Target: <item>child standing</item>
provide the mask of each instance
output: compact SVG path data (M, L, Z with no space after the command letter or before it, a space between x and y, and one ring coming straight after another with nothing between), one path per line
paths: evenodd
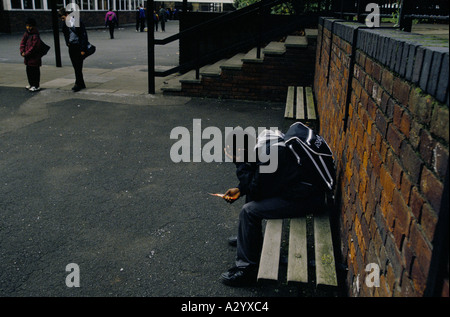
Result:
M42 64L42 57L38 51L38 47L40 43L40 38L38 30L36 27L36 21L29 17L26 21L26 31L24 34L20 44L20 52L24 59L24 63L26 66L26 71L29 85L25 88L32 92L40 91L40 67Z

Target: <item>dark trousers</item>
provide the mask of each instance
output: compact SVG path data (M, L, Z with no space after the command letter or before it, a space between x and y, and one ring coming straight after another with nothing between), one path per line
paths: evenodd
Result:
M250 201L245 203L240 213L237 240L237 244L236 267L246 267L250 265L258 265L263 242L262 227L262 219L278 219L299 217L303 215L310 206L298 200L294 201L288 200L279 197L275 197L257 201Z
M81 54L81 49L79 45L70 45L69 48L69 54L75 73L75 85L76 85L80 87L85 88L85 84L82 71L83 65L83 60L84 60Z
M36 87L36 88L40 86L40 67L38 66L26 66L26 72L29 84L32 87Z
M110 22L109 20L108 25L110 36L111 39L114 39L114 33L115 23L111 21Z
M145 20L147 19L143 18L140 18L140 32L143 32L145 27Z

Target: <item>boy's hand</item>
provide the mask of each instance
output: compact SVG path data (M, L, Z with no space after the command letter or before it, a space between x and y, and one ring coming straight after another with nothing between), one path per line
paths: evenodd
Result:
M230 188L232 189L228 189L224 195L224 197L223 197L227 202L232 203L240 197L240 192L239 188Z

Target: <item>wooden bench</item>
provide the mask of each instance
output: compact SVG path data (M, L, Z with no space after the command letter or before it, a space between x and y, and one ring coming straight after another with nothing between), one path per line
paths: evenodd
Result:
M312 89L311 87L305 87L301 86L297 87L293 86L288 86L286 105L284 117L290 119L304 120L313 121L317 120L317 118L314 100Z
M302 217L286 219L275 219L267 220L264 232L264 236L257 279L260 280L279 281L279 267L281 262L282 238L288 236L287 254L287 275L286 279L288 283L298 283L307 284L311 282L310 278L315 280L315 288L326 287L336 288L338 285L331 227L330 222L330 212L332 199L330 195L324 195L325 201L325 208L319 207L317 211ZM317 127L318 121L315 109L315 105L311 87L299 87L289 86L288 91L285 114L285 118L308 121ZM308 253L312 248L314 252L309 254L313 258L308 258ZM308 219L311 219L312 224L308 225Z
M288 254L287 269L287 283L293 282L306 284L310 282L308 278L308 269L315 269L315 278L316 288L323 286L326 287L338 287L333 244L329 214L328 212L323 212L312 216L313 222L313 233L308 232L307 218L305 217L286 219L284 224L282 219L267 220L265 230L258 274L258 280L270 280L275 281L279 280L279 271L280 257L282 245L283 228L289 228ZM308 259L308 250L311 247L308 242L308 235L313 235L314 251L314 259ZM313 260L315 264L314 266L308 265Z

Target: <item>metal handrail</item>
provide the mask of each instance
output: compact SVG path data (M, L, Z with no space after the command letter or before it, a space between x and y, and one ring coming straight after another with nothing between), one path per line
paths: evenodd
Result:
M227 13L223 15L216 17L202 23L189 28L178 33L163 39L155 39L155 44L160 45L164 45L174 41L178 40L182 37L202 29L216 25L224 22L231 21L243 16L262 10L263 8L275 6L275 5L286 2L286 0L260 0L262 1L253 4L241 9Z
M225 48L215 50L211 52L207 53L196 59L163 71L155 71L155 76L160 77L165 77L176 72L191 69L196 69L196 77L198 80L199 71L198 66L206 63L213 62L217 57L227 53L231 50L241 47L244 44L248 44L248 40L244 40L235 43ZM261 36L259 40L264 42L272 37L272 36L278 32L276 31L267 32ZM289 28L291 24L287 24L283 28ZM257 40L255 39L254 41L257 46Z
M274 6L278 4L286 2L286 0L262 0L259 2L246 7L214 18L200 24L196 25L176 34L163 39L154 39L154 45L164 45L188 36L196 32L202 32L200 31L227 22L232 21L247 15L259 13L266 9ZM216 58L228 52L232 49L240 46L244 43L249 43L241 41L242 42L237 42L223 49L219 49L202 57L198 56L195 60L184 63L167 70L162 71L154 70L154 77L165 77L180 71L186 71L190 69L196 69L196 78L199 79L199 69L205 61L210 61L213 55ZM257 56L260 56L260 43L263 37L260 35L256 44L258 48Z

